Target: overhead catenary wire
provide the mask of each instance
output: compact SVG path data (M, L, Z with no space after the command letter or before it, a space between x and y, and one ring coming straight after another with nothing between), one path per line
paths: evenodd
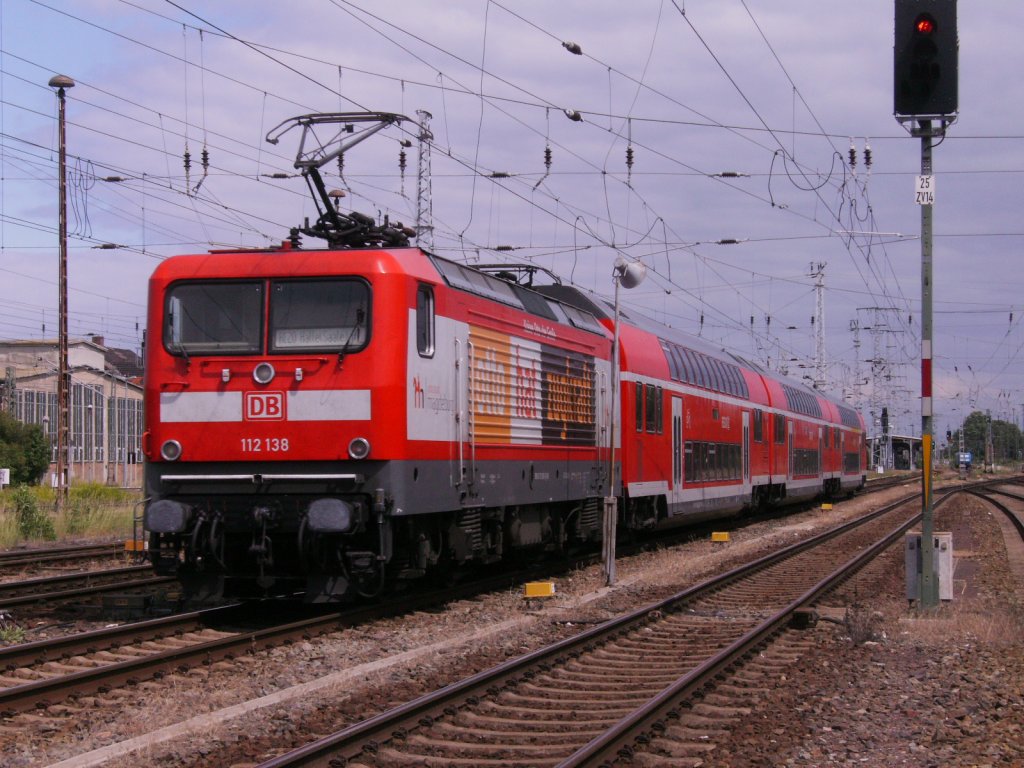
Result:
M560 230L564 233L565 231L561 224L567 222L572 222L574 215L583 215L587 220L587 229L592 232L602 234L602 239L621 240L625 247L632 248L638 253L642 250L649 251L654 249L654 242L635 244L636 237L629 235L621 237L614 236L610 238L602 233L609 231L611 225L618 227L622 225L624 217L627 223L631 210L636 211L636 202L639 198L625 197L625 205L620 205L617 199L611 206L606 198L603 202L604 210L601 216L596 216L592 205L580 204L580 199L571 199L559 200L552 196L542 194L530 195L528 187L534 184L544 170L539 170L529 179L520 174L516 174L514 169L509 169L514 177L498 182L503 190L511 190L517 195L533 198L533 204L529 205L529 209L532 223L535 213L547 220L545 225L553 232ZM836 191L829 193L828 200L833 210L837 214L836 219L841 218L842 223L833 223L831 227L823 227L823 237L832 237L843 236L835 234L842 229L852 229L856 228L848 225L851 221L866 224L855 229L876 230L881 228L873 225L875 215L867 197L861 194L850 178L838 178ZM425 87L432 87L441 91L445 99L453 98L452 94L459 92L459 86L448 80L447 75L440 72L435 64L429 70L431 74L430 78L420 78L425 81L433 79L436 73L440 80L426 83ZM691 237L679 236L675 231L663 236L658 241L665 244L665 268L669 269L681 263L681 260L677 258L669 259L667 250L672 242L696 241L698 237ZM893 274L892 262L883 260L883 253L877 250L869 253L870 260L873 264L877 261L878 267L887 280ZM467 164L462 167L466 169L466 176L476 178L480 184L479 174L491 170L478 168L471 162L466 162L467 158L464 157L460 159ZM697 258L697 253L701 257L706 257L710 252L710 246L698 243L691 246L690 258ZM653 211L654 214L661 214L664 227L669 230L678 225L679 221L675 216L665 216L665 211ZM588 118L585 124L585 130L592 130L598 128L604 129L608 125L612 125L613 117L606 117L600 126ZM449 225L447 235L446 246L454 252L460 246L452 236L457 228ZM493 243L486 243L474 242L482 238L466 237L463 245L468 249L493 245ZM558 167L554 171L560 173L570 164L562 161L571 157L571 153L567 153L563 157L561 149L556 148L559 160ZM643 115L630 115L628 110L621 110L624 117L628 116L630 125L640 125L647 116ZM750 237L748 233L736 233L742 241L751 243L768 242L767 238ZM877 249L887 238L867 236L870 248ZM259 157L263 149L260 142L254 142L247 142L252 148L252 155ZM487 94L488 103L500 101L508 97L504 94ZM802 210L794 209L787 211L786 215L807 215L809 207L805 205ZM164 112L162 124L170 132L172 126L170 121L174 117ZM501 208L507 207L508 203L512 198L503 193L494 199L503 199ZM259 97L265 101L273 102L275 95L268 96L266 91L261 90ZM751 133L758 133L763 136L768 134L768 130L753 125ZM158 216L163 203L153 199L153 212ZM246 206L244 201L235 214L242 217L247 215ZM798 132L802 135L817 136L827 136L823 130L818 132ZM623 139L616 136L605 132L611 145ZM615 80L616 98L622 98L617 74ZM472 93L471 98L480 99L484 89L480 88L481 95L476 94L477 88L473 87L469 92ZM776 128L774 132L780 136L787 135L795 136L799 133L795 130L788 134ZM448 138L451 132L446 125L446 138L444 143L449 145L450 150L453 144ZM613 169L610 165L607 169L603 168L589 171L592 174L598 174ZM489 7L494 18L493 10L502 6L498 3L492 3ZM629 181L628 172L624 170L620 177L625 182ZM612 188L612 180L602 177L604 183L608 188ZM865 239L858 236L845 235L851 241L857 238L863 243ZM202 69L193 71L205 75L206 63L202 62ZM384 194L369 193L378 200L384 198ZM685 153L677 153L677 159L688 159ZM560 183L560 179L553 175L548 177L551 181ZM279 183L262 179L261 184L277 184ZM129 195L136 194L129 189L123 187L123 191ZM224 198L232 203L237 204L238 198ZM536 110L545 109L544 105L537 102ZM609 115L615 111L612 103L607 111ZM234 170L227 170L225 178L230 178ZM453 154L457 154L462 147L455 145ZM262 232L271 232L271 227L262 227ZM647 149L642 149L643 155L647 160ZM694 169L691 173L697 175L701 169ZM162 239L157 234L153 239L158 242ZM638 167L636 173L635 179L640 175L641 171ZM648 208L644 208L644 215L650 215ZM405 81L411 83L415 79L407 77ZM540 124L540 120L532 119L536 126ZM144 169L140 168L136 171L152 171L153 169ZM810 178L817 180L821 178L810 174ZM637 226L638 230L643 231L646 226ZM386 186L388 182L381 180L381 186ZM466 97L461 94L454 98L462 99ZM215 200L209 200L210 205L216 205ZM145 185L148 189L153 190L155 186ZM548 214L553 214L553 218L547 221ZM746 196L750 189L740 192ZM640 133L644 135L648 129L644 128ZM502 210L496 209L496 215L500 215ZM743 184L739 183L736 188L742 189ZM760 169L747 169L756 173ZM627 127L622 133L630 133ZM682 233L689 234L684 227ZM112 187L104 193L107 193L115 188ZM203 26L198 26L194 28L200 30ZM560 35L561 39L565 39L566 35ZM152 177L155 181L157 177L154 173ZM606 67L604 70L607 75L609 71ZM594 115L597 113L591 112L585 114ZM440 141L436 146L444 152L439 145ZM825 206L821 205L821 210L825 210ZM628 225L625 231L631 231ZM445 116L447 121L448 114L446 110ZM789 145L789 138L784 141ZM487 129L490 133L490 122ZM591 47L590 51L598 50ZM890 286L895 287L891 280ZM632 210L627 206L633 205ZM896 297L895 301L902 301ZM624 245L631 242L633 245ZM160 174L158 169L155 174ZM557 45L561 45L560 39ZM335 91L341 91L338 87ZM802 99L802 93L798 97ZM536 164L535 160L530 164ZM728 235L734 233L722 233ZM872 282L875 278L869 278ZM867 286L864 290L870 290ZM491 83L489 77L487 82ZM284 158L285 163L288 158ZM359 178L357 174L354 178ZM807 160L806 156L802 159ZM180 180L176 183L181 184Z

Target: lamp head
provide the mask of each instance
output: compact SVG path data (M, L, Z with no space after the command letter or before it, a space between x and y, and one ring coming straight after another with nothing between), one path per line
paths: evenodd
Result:
M75 83L71 78L65 75L55 75L49 80L48 85L52 88L65 89L74 87Z
M642 262L628 262L621 257L616 259L614 273L621 286L627 289L631 289L637 286L645 279L646 273L646 268Z

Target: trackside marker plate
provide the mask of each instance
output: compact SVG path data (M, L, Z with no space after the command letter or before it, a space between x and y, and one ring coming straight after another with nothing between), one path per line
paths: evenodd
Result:
M533 582L525 584L524 591L524 597L529 598L552 597L555 593L555 584L552 582Z

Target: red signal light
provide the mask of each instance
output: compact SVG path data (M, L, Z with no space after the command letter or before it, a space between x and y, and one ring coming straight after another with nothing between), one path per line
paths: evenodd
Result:
M935 30L935 22L933 18L927 14L923 14L916 19L915 24L915 31L920 34L927 35L931 35Z

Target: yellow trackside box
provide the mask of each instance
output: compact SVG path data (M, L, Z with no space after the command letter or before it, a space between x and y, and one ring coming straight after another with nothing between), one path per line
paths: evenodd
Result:
M822 503L821 506L821 510L824 511L830 511L833 509L833 505L830 503Z
M728 532L712 532L711 538L712 542L727 542L730 540L730 536Z
M142 540L126 540L124 543L124 548L126 552L143 552L148 550L148 541Z
M524 595L525 598L535 598L550 597L555 594L555 584L552 582L531 582L525 584Z

